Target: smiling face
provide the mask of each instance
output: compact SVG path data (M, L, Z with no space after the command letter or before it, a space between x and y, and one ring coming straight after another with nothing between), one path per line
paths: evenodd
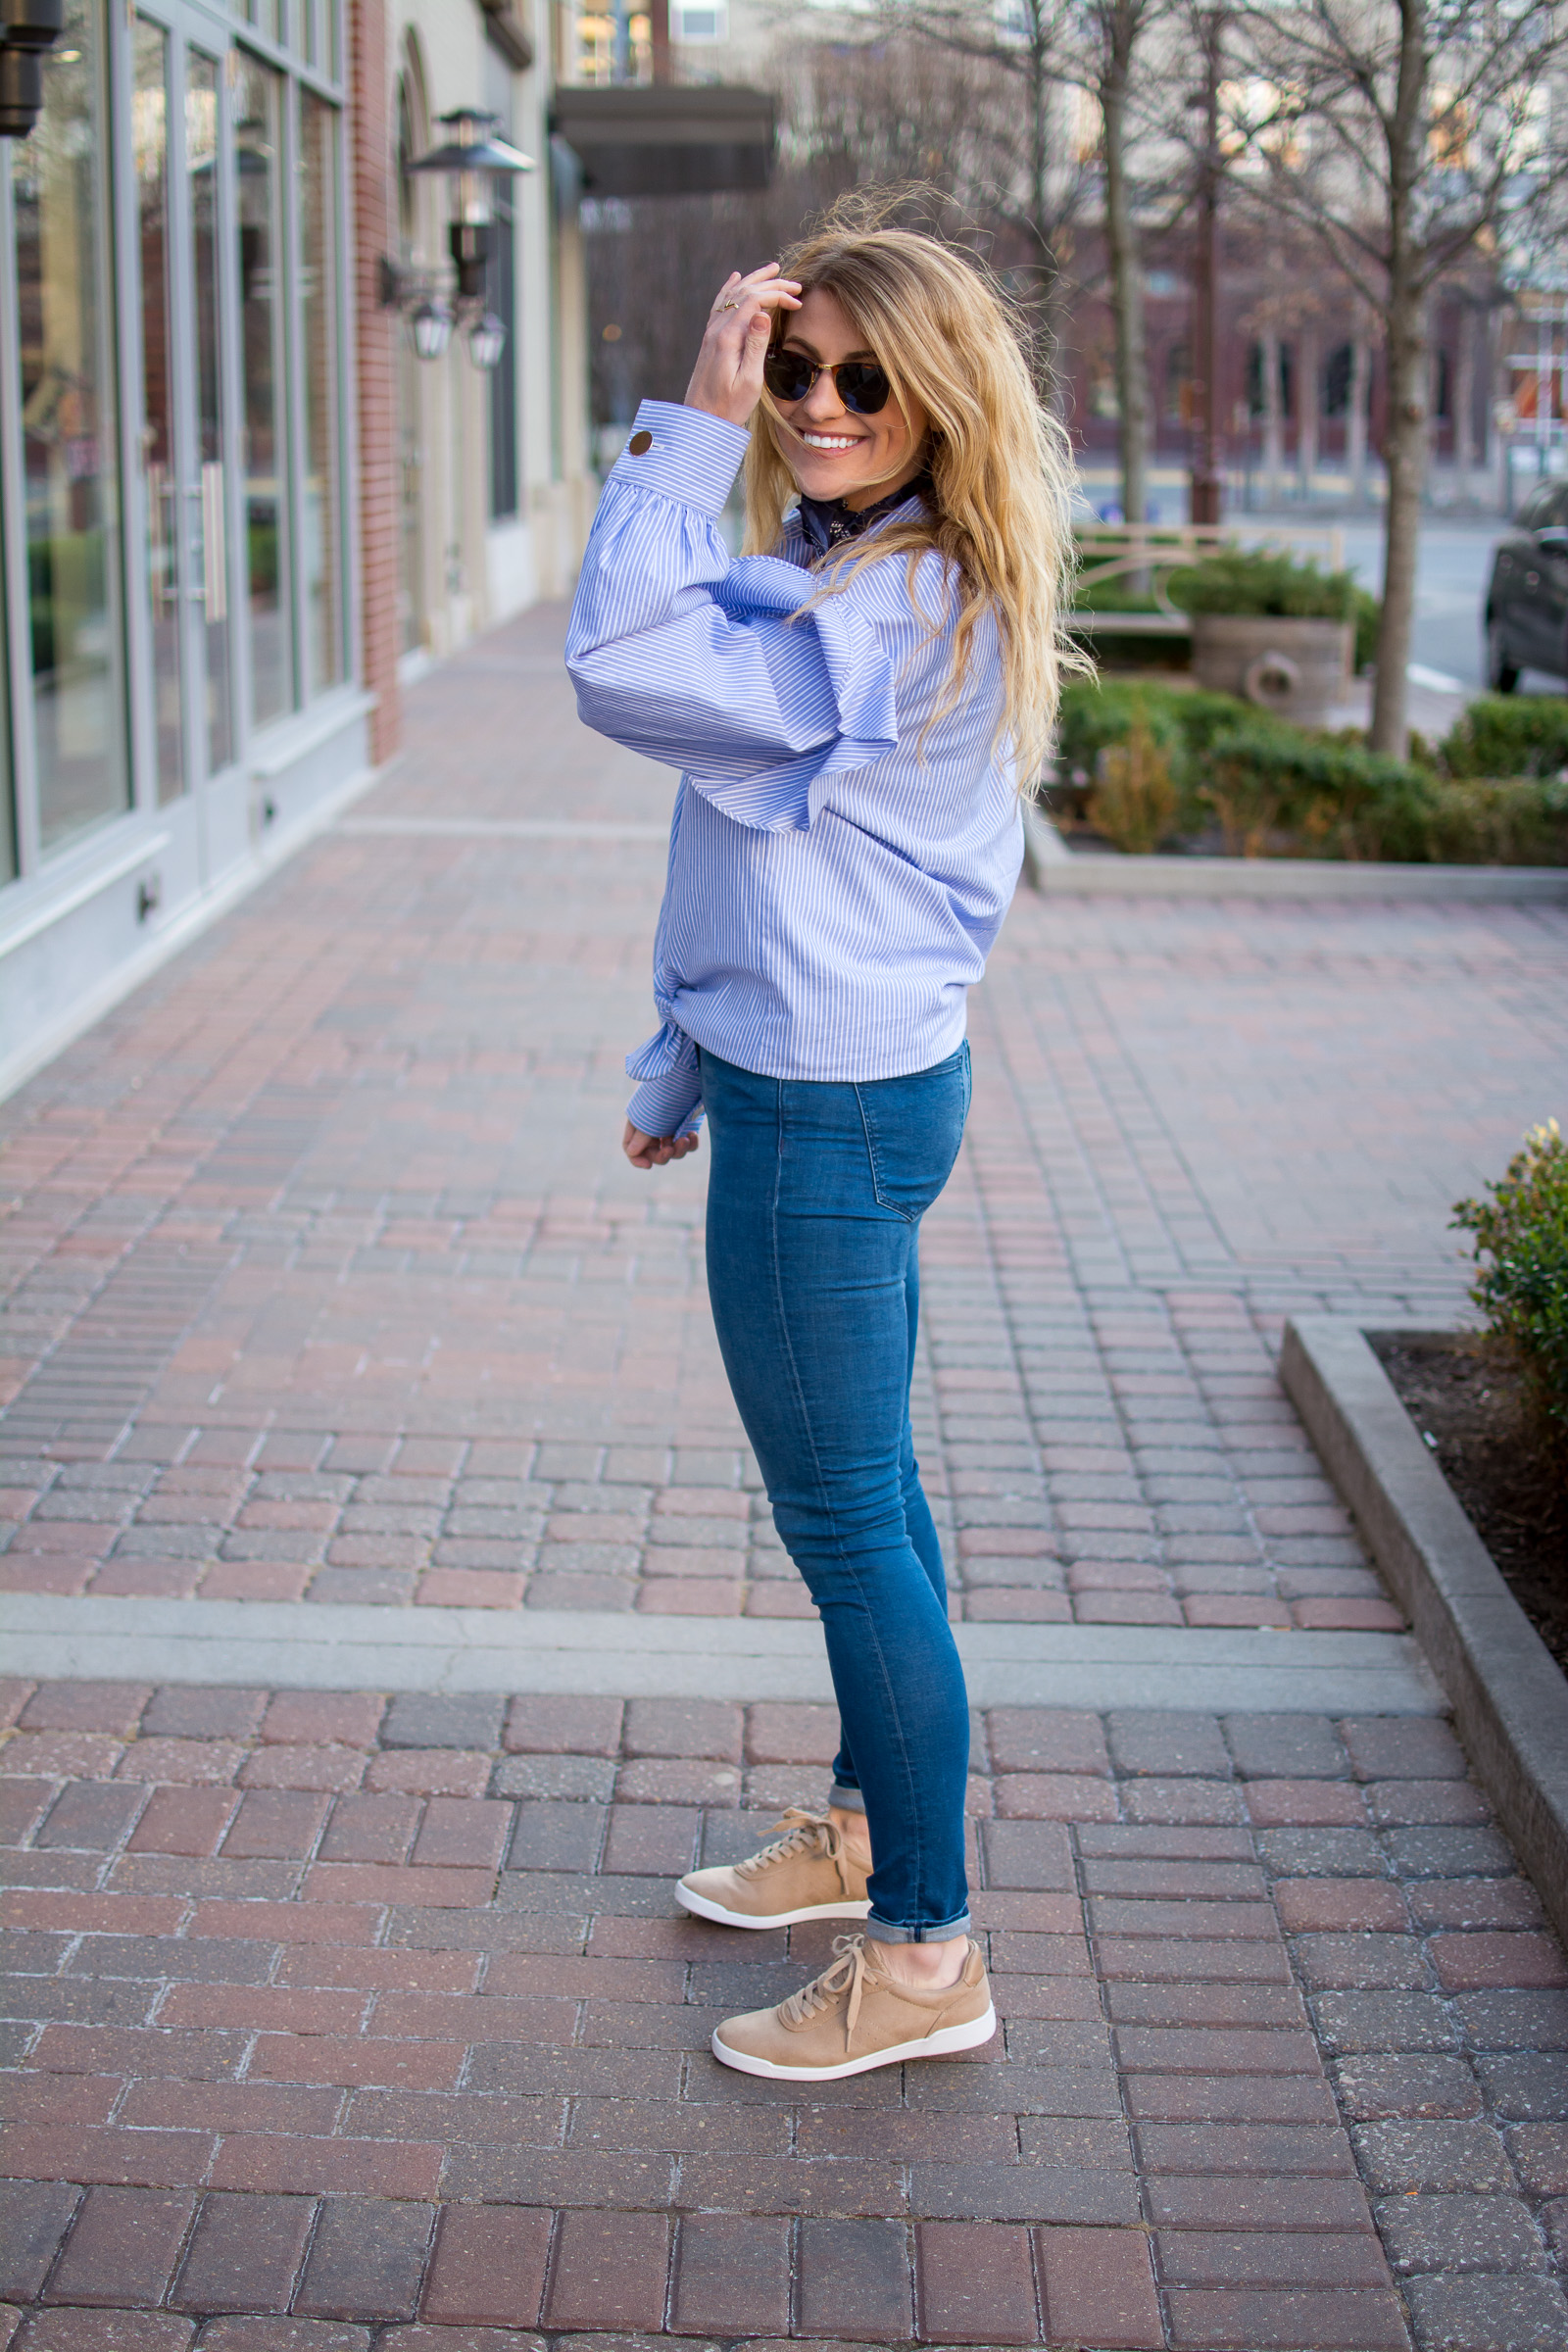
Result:
M790 404L775 402L780 421L775 429L778 447L804 495L818 500L841 499L854 512L884 497L919 472L928 426L926 415L913 401L907 419L893 397L878 415L859 416L845 409L831 373L822 372L803 400ZM799 310L790 315L781 340L784 348L804 353L826 368L845 361L876 358L833 295L819 287L804 295Z

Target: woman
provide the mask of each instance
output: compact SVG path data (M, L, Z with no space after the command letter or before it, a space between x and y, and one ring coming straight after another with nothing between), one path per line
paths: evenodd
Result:
M974 268L931 238L828 226L780 265L730 275L711 312L684 405L645 402L602 498L572 613L566 656L584 720L620 743L682 769L654 959L661 1031L626 1065L636 1079L622 1148L645 1170L693 1152L705 1112L713 1144L707 1243L710 1298L724 1362L784 1542L821 1613L843 1732L828 1813L788 1813L783 1837L737 1868L689 1873L677 1900L701 1917L752 1929L824 1917L865 1920L825 1973L777 2008L723 2022L712 2040L721 2062L760 2076L813 2082L981 2044L996 2029L983 1959L970 1935L963 1857L968 1702L947 1613L942 1556L913 1455L907 1399L916 1325L918 1224L954 1167L970 1097L964 1005L1011 897L1022 854L1018 779L1033 777L1054 707L1068 470L1004 306ZM750 554L731 561L715 524L744 465Z

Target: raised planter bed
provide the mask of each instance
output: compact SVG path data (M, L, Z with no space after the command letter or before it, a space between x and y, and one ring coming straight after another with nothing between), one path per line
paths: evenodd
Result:
M1201 688L1227 693L1299 725L1314 727L1326 725L1350 689L1354 631L1351 623L1320 618L1227 615L1200 612L1192 620L1192 666Z
M1025 804L1026 876L1034 890L1051 897L1133 896L1195 899L1377 899L1510 903L1568 902L1568 867L1495 866L1275 858L1259 858L1169 855L1128 856L1109 851L1081 853L1070 850L1048 817L1032 805Z
M1507 1585L1561 1669L1568 1678L1568 1473L1529 1410L1522 1368L1485 1334L1446 1331L1432 1333L1373 1333L1371 1343L1384 1370Z
M1286 1323L1281 1379L1451 1701L1457 1733L1560 1934L1568 1937L1568 1682L1507 1585L1384 1370L1364 1323L1350 1317L1303 1316ZM1378 1333L1381 1344L1430 1337L1443 1327L1428 1324L1411 1333Z

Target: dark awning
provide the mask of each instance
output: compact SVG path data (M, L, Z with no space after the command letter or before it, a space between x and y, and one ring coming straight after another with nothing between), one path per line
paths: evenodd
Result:
M585 191L599 198L761 188L770 180L775 141L775 105L770 93L743 86L608 85L557 88L552 102L551 129L576 153L582 167Z

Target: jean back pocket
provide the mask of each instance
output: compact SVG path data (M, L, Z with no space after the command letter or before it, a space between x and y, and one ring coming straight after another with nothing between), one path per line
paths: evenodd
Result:
M868 1152L875 1198L882 1207L911 1223L923 1215L942 1192L951 1175L960 1146L971 1095L970 1055L967 1041L953 1055L926 1070L899 1078L856 1083Z

